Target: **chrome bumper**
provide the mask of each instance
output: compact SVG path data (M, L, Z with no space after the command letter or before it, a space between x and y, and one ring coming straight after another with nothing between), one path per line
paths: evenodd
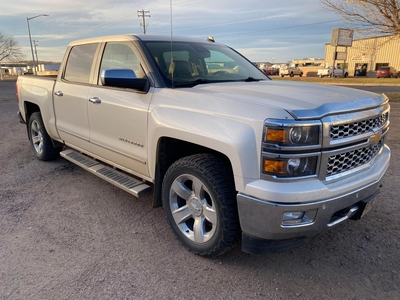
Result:
M361 211L362 207L365 203L370 201L378 194L382 179L380 181L355 192L340 197L314 202L298 204L287 204L261 201L257 199L241 194L237 196L240 221L241 227L243 232L251 236L258 238L272 240L281 240L311 237L350 218L357 217L357 211ZM284 212L297 212L299 211L312 212L313 220L303 223L287 225L283 224L282 220Z
M371 207L372 201L378 193L385 173L388 167L390 158L390 149L385 145L383 152L370 168L364 170L358 174L327 185L320 181L305 181L299 185L293 183L273 184L266 181L258 181L247 185L247 190L254 195L242 193L237 194L238 213L242 232L242 251L250 253L266 253L287 250L300 245L308 238L316 235L348 219L359 219ZM291 216L304 211L304 216L294 220L290 220Z

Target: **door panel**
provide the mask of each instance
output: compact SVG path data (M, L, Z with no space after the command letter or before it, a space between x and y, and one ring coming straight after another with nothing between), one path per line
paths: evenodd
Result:
M90 139L93 153L109 161L142 175L148 176L147 159L147 121L148 109L151 97L151 93L144 94L135 92L94 86L89 93L89 98L97 98L98 101L89 102L88 111L90 131Z
M149 172L147 165L147 121L148 109L152 93L145 93L127 89L108 87L102 86L101 77L102 71L109 69L131 69L137 78L144 78L145 75L132 43L128 41L110 41L104 45L104 49L102 59L99 66L97 84L91 87L88 97L89 101L88 110L90 133L90 141L92 145L93 153L136 174L147 176Z
M90 151L89 135L88 106L88 95L90 88L91 79L93 75L93 62L99 47L99 43L89 43L75 46L69 49L68 57L64 73L61 80L57 80L55 87L53 96L57 127L60 137L68 143L87 151Z
M54 95L54 106L56 118L56 124L60 137L67 142L87 151L90 151L89 136L89 125L87 108L88 106L88 95L90 86L71 84L57 81L54 92L60 95Z

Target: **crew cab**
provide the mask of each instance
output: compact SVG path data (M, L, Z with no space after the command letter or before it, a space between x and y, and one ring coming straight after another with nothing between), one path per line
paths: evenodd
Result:
M16 86L19 104L18 119L26 125L29 140L36 158L43 161L57 159L59 155L139 198L151 194L153 207L163 207L167 221L182 244L196 254L208 256L220 255L241 241L242 250L249 253L262 253L286 250L300 245L309 238L348 219L358 220L372 207L390 160L390 150L385 142L389 128L390 106L387 96L353 89L287 81L273 81L237 51L210 38L205 40L174 36L118 35L75 41L68 46L57 77L19 76Z

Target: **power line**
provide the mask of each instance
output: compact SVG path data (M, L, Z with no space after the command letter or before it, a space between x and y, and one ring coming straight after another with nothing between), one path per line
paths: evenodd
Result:
M326 21L313 23L303 24L291 26L283 27L269 29L250 31L244 32L230 33L228 34L214 35L214 37L230 36L246 34L261 32L266 32L271 31L288 29L293 28L303 27L307 26L316 25L322 24L336 22L341 20L329 20L331 21Z
M279 19L287 17L291 17L297 15L306 15L315 12L323 10L324 9L316 9L314 10L297 12L295 13L291 13L276 15L270 15L262 17L255 18L237 21L226 22L222 23L218 23L205 25L193 27L187 27L183 28L175 29L175 31L184 31L196 29L200 29L217 27L234 25L237 24L248 23L256 21L268 20L275 19Z

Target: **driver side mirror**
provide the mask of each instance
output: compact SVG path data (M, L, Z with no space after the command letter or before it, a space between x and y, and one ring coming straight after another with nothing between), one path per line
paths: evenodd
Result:
M147 91L148 87L148 80L145 78L137 78L133 70L129 69L108 69L102 71L101 76L101 81L103 86L115 87L135 89L141 91Z

